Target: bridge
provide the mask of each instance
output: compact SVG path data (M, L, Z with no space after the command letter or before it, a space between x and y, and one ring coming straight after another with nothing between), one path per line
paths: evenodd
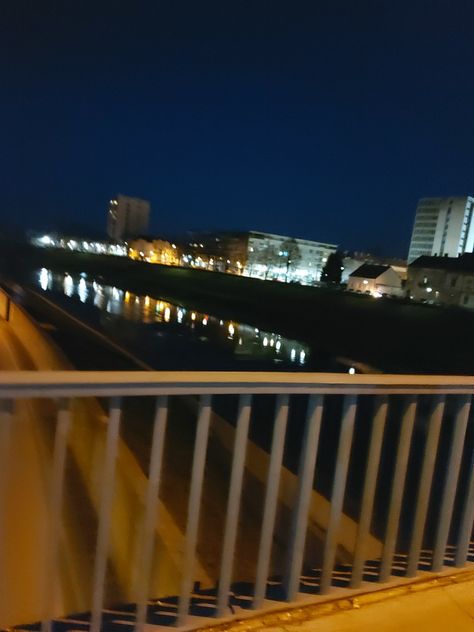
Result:
M141 630L150 625L195 629L284 612L290 619L292 611L334 603L335 597L354 603L386 587L395 588L471 572L471 539L474 516L473 415L471 408L474 378L463 376L356 375L343 374L107 371L103 372L66 370L45 336L16 305L10 304L1 324L2 358L0 377L0 457L3 473L0 489L1 577L0 625L34 630ZM143 434L148 426L146 449L136 441L136 428Z

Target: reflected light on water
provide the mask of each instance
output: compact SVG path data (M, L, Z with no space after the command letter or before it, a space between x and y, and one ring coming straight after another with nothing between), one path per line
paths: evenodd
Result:
M78 294L80 299L83 304L87 301L88 293L87 284L83 277L81 278L79 282L78 289Z
M44 268L42 268L40 272L39 279L39 281L41 289L45 291L49 289L51 284L51 272Z
M273 332L265 332L253 326L220 319L212 315L191 311L187 319L187 309L180 306L152 298L148 295L140 296L113 286L103 285L92 279L88 280L83 274L74 277L67 273L61 275L53 273L43 267L35 277L42 290L59 291L69 297L79 299L82 303L92 305L101 310L105 311L113 318L121 318L138 324L153 325L166 327L173 322L181 328L187 328L189 336L200 337L199 328L195 328L197 321L208 329L206 343L224 346L239 357L263 357L267 362L272 359L276 362L297 362L300 366L306 363L308 358L308 348L297 341L284 338Z
M74 283L72 277L68 274L66 274L63 281L64 293L69 297L73 296L74 290Z

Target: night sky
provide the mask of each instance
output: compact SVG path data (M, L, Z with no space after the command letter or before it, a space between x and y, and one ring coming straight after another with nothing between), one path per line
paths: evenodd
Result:
M406 257L416 202L422 196L474 194L474 1L401 1L236 1L70 2L11 0L0 5L1 220L28 228L49 229L104 230L108 199L117 192L148 198L152 204L152 230L160 235L191 229L256 229L336 243L343 247Z

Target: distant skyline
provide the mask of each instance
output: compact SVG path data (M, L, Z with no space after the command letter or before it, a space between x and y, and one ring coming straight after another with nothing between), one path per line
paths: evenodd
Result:
M0 118L2 125L2 179L0 217L3 225L10 223L37 229L71 225L105 233L108 200L118 192L151 200L153 233L175 234L189 229L258 230L340 244L344 248L406 257L418 198L474 194L474 41L472 35L474 3L462 0L362 1L229 1L110 3L19 2L4 4L0 11Z

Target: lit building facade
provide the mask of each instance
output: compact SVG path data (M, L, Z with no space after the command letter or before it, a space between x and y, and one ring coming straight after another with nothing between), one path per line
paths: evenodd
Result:
M454 258L446 257L435 257L421 256L408 266L407 295L411 300L433 304L456 305L467 308L474 308L474 254L465 253L459 257Z
M464 253L474 251L474 197L464 196L465 197L437 198L423 198L418 202L408 257L408 264L421 256L443 256L456 257Z
M247 242L246 233L217 233L206 231L189 231L188 240L183 246L182 264L188 267L235 274L242 274L247 255Z
M114 199L110 200L107 219L107 233L110 238L118 241L131 239L148 232L150 209L150 205L149 201L143 199L130 197L118 194Z
M90 254L99 255L127 256L127 247L122 243L118 243L110 241L94 240L88 239L83 237L58 235L54 233L31 237L30 241L32 245L45 248L55 248Z
M337 251L337 245L324 243L272 234L252 231L247 234L247 253L243 271L244 275L257 278L290 282L295 282L307 285L312 285L319 282L322 270L330 254Z
M139 238L129 242L128 254L131 259L138 260L142 260L150 263L175 266L180 264L180 260L176 244L173 244L167 241L159 239L153 239Z
M286 282L294 282L309 285L319 282L322 270L330 254L337 250L337 245L254 231L244 232L212 233L190 233L190 240L187 246L190 256L184 256L196 266L267 280L276 280Z

